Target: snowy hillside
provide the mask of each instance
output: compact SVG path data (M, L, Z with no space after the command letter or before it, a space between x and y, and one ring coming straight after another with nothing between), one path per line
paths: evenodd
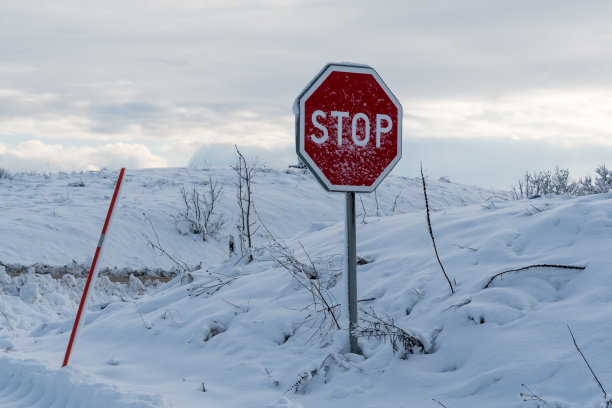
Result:
M229 167L199 170L179 169L128 170L109 238L106 243L102 266L134 269L159 267L169 269L175 265L166 257L161 257L147 245L147 239L155 240L151 223L160 237L163 248L191 266L216 264L227 257L227 234L237 235L239 211L236 198L235 172ZM118 170L41 176L17 176L12 179L0 179L0 208L3 220L0 226L0 262L26 265L42 263L56 266L89 263L95 249L113 191ZM253 179L253 202L259 215L267 227L279 238L298 236L314 229L343 222L344 212L343 194L326 193L306 170L290 169L285 171L263 168ZM210 177L224 190L219 205L219 213L224 215L226 227L219 235L219 239L203 245L200 238L178 235L175 219L185 207L180 192L182 185L189 194L194 186L204 195ZM380 215L400 214L422 210L423 202L420 180L391 176L381 185L377 194ZM429 184L432 208L441 209L451 206L468 205L482 202L495 194L491 190L436 181ZM361 196L367 216L376 216L374 194ZM262 244L263 230L259 229L255 245ZM363 207L358 199L357 212L362 221Z
M509 202L505 193L428 179L432 223L440 258L455 288L453 295L435 257L428 229L420 180L388 177L377 192L378 212L373 194L357 200L358 287L362 356L347 353L346 321L336 304L344 299L342 267L344 201L342 195L326 193L305 171L268 169L257 174L253 188L259 228L254 238L255 261L227 255L228 234L235 234L238 215L232 170L157 169L129 171L101 264L115 270L172 269L174 262L146 244L156 233L165 252L194 268L163 285L144 285L134 277L125 286L101 276L83 330L68 368L60 368L84 279L67 275L58 279L37 272L44 264L56 267L89 263L96 245L117 172L31 176L0 180L0 263L0 350L0 407L404 407L491 408L547 407L568 408L600 407L604 396L575 346L567 326L605 389L612 391L612 360L607 352L612 344L608 324L612 301L609 241L612 236L611 195ZM175 220L181 209L180 187L208 180L209 174L223 186L225 194L218 209L225 215L226 229L208 241L178 232ZM338 331L330 314L309 289L320 288L343 328ZM7 275L17 265L38 265L17 276ZM318 277L314 280L299 274L300 269Z

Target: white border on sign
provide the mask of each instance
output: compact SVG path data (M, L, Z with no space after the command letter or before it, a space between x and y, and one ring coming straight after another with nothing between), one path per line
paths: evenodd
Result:
M343 192L358 192L369 193L375 190L376 188L394 167L401 158L402 152L402 117L403 111L400 103L373 68L361 65L352 64L330 63L324 68L322 72L302 93L299 97L298 123L297 127L298 153L299 157L303 160L315 176L328 191ZM371 186L357 186L333 185L305 151L305 102L327 78L333 71L366 74L371 74L396 107L398 112L397 123L397 155L389 164L377 179L373 182Z

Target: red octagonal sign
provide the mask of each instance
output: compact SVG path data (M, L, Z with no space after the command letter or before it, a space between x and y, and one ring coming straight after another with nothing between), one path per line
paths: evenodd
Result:
M331 63L325 66L298 97L294 109L296 113L296 146L298 155L327 190L349 192L372 192L401 158L402 107L373 68L363 65Z

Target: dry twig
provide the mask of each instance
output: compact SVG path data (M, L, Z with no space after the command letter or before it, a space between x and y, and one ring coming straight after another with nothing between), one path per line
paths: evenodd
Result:
M612 406L612 399L608 399L606 391L586 358L584 354L578 346L572 331L569 325L567 325L569 331L576 349L579 353L589 369L592 375L594 380L604 395L605 407L609 407Z
M427 353L425 346L419 338L410 334L396 325L394 319L388 316L382 317L377 315L371 307L369 311L360 308L361 312L369 318L361 318L361 323L354 331L355 335L360 337L373 338L379 339L384 341L389 340L392 346L393 354L399 354L401 359L407 359L409 354L414 354L419 348L421 353Z
M535 265L531 265L524 267L513 269L507 270L496 274L491 277L487 283L483 288L484 289L488 288L493 282L496 278L504 274L514 272L518 272L534 268L551 268L562 269L579 270L583 270L586 268L582 266L561 265L553 264L537 264Z
M426 188L426 184L421 163L421 175L424 195L426 208L427 220L430 236L433 244L434 250L437 260L448 283L450 287L452 294L456 293L455 292L452 283L447 274L439 257L438 253L431 223L430 215L430 211L427 194Z
M192 271L184 261L178 260L173 257L163 248L156 230L151 220L147 214L143 213L144 218L148 221L154 234L157 243L152 242L152 241L146 234L142 233L141 234L146 240L148 245L152 247L152 249L157 250L163 255L172 261L183 273L188 273Z
M254 211L260 225L264 228L271 252L271 259L278 266L289 272L298 284L310 292L312 299L312 303L301 310L314 310L313 314L308 316L307 320L313 318L319 324L314 333L321 333L324 338L330 330L341 329L338 318L340 314L338 301L330 290L335 286L340 273L331 273L318 270L314 262L302 244L299 243L309 263L301 262L287 245L275 237L262 220L254 207ZM320 316L320 319L315 316Z

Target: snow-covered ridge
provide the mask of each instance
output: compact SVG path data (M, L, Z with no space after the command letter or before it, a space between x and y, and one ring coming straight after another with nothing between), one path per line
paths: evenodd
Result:
M163 248L191 267L202 264L215 264L227 257L227 235L236 233L238 214L234 171L226 167L200 170L183 168L127 170L121 196L105 246L101 266L122 275L121 268L129 268L135 271L160 269L171 270L177 266L147 245L147 239L154 240L153 227L162 239ZM86 265L90 263L106 214L118 172L98 171L94 172L15 176L11 179L0 179L0 211L4 220L0 224L0 263L30 266L37 263L55 267ZM274 235L283 238L302 233L311 229L313 225L324 225L342 222L344 209L343 195L326 193L308 172L296 169L280 170L262 168L254 179L253 201L258 214ZM195 185L204 193L209 176L224 190L217 210L226 220L226 228L219 234L219 238L204 245L196 237L178 235L175 219L184 206L180 192L181 185L188 191ZM363 195L357 205L358 216L362 217L364 207L367 216L399 214L423 210L424 204L420 180L389 176L376 194ZM437 210L452 206L478 204L497 194L507 194L480 188L432 180L428 185L431 207ZM259 238L264 236L260 229Z

